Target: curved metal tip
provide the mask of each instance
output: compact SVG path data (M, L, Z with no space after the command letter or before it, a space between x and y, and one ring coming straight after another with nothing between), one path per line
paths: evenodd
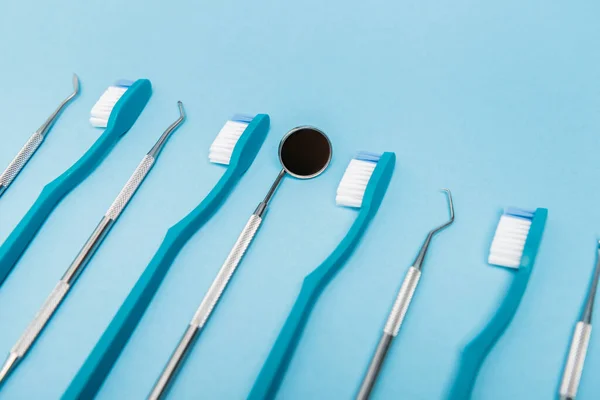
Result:
M435 228L429 232L413 264L413 267L419 270L421 270L424 263L425 257L427 253L429 246L434 235L450 225L454 222L454 208L451 190L444 188L440 190L445 192L447 196L448 200L448 204L450 217L447 222Z
M73 85L73 92L66 98L61 102L57 108L48 118L44 123L36 132L43 136L47 134L54 122L58 117L61 112L73 98L77 96L79 92L80 87L79 80L77 74L73 73L72 81Z
M156 158L164 146L167 140L172 133L182 124L185 119L185 113L182 102L178 100L177 104L179 111L180 115L178 119L169 126L164 132L159 139L148 153L148 155L152 156Z
M183 103L180 101L177 102L177 103L179 110L180 114L180 118L185 118L185 112L183 107Z
M450 190L446 188L442 188L441 191L445 192L447 194L449 206L450 219L444 227L450 225L454 220L454 210L452 194Z
M73 72L73 76L72 81L74 90L74 94L78 94L80 89L80 82L77 74Z

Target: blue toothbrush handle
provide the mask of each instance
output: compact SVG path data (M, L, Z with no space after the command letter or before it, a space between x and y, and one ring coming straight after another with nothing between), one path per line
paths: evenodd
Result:
M374 212L368 208L362 210L347 234L334 251L323 263L305 278L301 290L293 307L267 359L262 368L247 400L265 400L274 398L292 358L308 318L318 298L323 290L350 256L361 238Z
M113 107L107 126L103 133L78 161L56 179L44 187L40 195L28 212L0 247L0 287L29 244L33 239L47 218L62 199L89 176L103 160L118 141L133 125L149 100L152 92L150 80L140 79L131 85L125 93Z
M282 381L287 368L296 348L311 311L323 290L350 257L366 230L370 222L378 210L392 177L395 164L395 154L387 151L380 158L366 188L359 214L346 235L325 261L305 278L299 295L285 323L283 328L257 378L247 400L265 400L274 398Z
M535 260L540 244L548 213L547 209L539 208L535 212L521 259L521 264L507 292L495 313L481 332L466 345L462 352L458 363L457 372L449 390L448 400L466 400L470 399L479 372L487 356L506 329L515 315L527 287L533 268Z
M228 168L216 185L198 206L168 231L161 245L110 323L63 395L61 399L89 399L94 397L107 376L149 305L154 295L179 252L187 242L219 208L241 177L253 162L269 130L270 118L267 114L257 114L235 146Z
M267 359L264 364L248 398L250 400L264 400L274 398L299 341L311 311L319 296L319 281L314 278L312 274L306 277L303 283L301 290L287 319Z
M469 399L477 378L480 369L485 359L495 344L502 335L512 319L524 294L530 276L531 268L518 271L505 296L497 310L488 323L477 336L468 343L463 350L459 361L457 375L452 384L448 400L465 400Z
M93 398L111 369L144 313L178 253L189 239L210 217L216 210L222 201L236 183L236 174L234 170L228 169L219 182L206 198L191 212L183 219L169 229L161 245L148 265L123 303L87 359L63 395L61 399L82 399Z
M46 185L33 205L5 241L0 248L0 287L20 257L58 203L72 190L88 176L89 176L101 161L104 154L108 152L114 143L111 132L107 130L84 155L74 165L53 181Z

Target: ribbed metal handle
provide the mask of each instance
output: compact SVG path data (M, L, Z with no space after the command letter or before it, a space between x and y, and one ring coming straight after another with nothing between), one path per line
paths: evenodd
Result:
M410 267L402 284L395 302L393 306L384 329L384 332L395 337L397 335L413 296L421 275L421 271L413 267Z
M108 219L116 220L140 185L150 170L155 160L152 156L146 155L142 160L108 210L105 215Z
M240 262L244 254L251 243L263 219L256 215L252 215L237 240L204 298L192 320L192 324L202 328L223 292L235 270Z
M592 325L582 322L578 322L575 329L566 365L564 371L562 382L560 388L560 394L561 398L575 399L583 369L592 329Z
M8 187L10 184L23 168L44 140L44 137L36 131L28 140L16 156L0 176L0 187Z
M69 284L61 280L55 287L43 305L25 331L11 350L20 357L24 355L40 333L63 299L69 289Z

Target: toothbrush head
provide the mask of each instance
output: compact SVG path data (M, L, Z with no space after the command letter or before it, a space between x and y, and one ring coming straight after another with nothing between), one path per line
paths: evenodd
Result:
M547 215L547 209L538 209L534 211L512 207L505 209L497 227L491 247L488 259L488 264L499 266L519 269L533 265L533 261L538 250Z
M378 208L391 179L395 163L395 154L387 152L382 154L361 151L351 160L347 168L337 189L336 204L342 206L356 208L361 208L366 206Z
M117 129L120 135L126 133L131 127L147 103L151 95L152 90L150 81L146 79L140 79L134 82L127 80L120 80L106 90L95 104L91 111L90 122L92 126L100 128L109 128Z
M254 116L240 114L236 114L229 120L225 124L216 137L211 146L209 152L209 162L228 165L237 169L243 174L252 163L264 141L270 125L270 119L268 115L264 114L258 114Z

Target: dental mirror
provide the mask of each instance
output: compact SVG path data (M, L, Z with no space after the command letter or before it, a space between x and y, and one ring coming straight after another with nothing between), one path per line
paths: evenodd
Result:
M308 126L300 126L289 131L282 139L279 146L279 159L282 166L282 169L264 199L258 206L254 214L262 218L271 198L285 175L288 174L298 179L310 179L316 177L325 171L331 160L332 154L332 147L329 138L320 130L314 127Z
M178 346L161 375L148 399L155 400L161 399L168 389L181 365L184 358L203 329L248 248L252 242L262 222L269 202L286 173L298 179L308 179L318 176L326 169L330 162L332 153L331 143L325 134L316 128L307 126L302 126L293 129L286 134L281 141L279 148L279 158L282 166L281 170L266 196L251 216L238 238L201 303Z

